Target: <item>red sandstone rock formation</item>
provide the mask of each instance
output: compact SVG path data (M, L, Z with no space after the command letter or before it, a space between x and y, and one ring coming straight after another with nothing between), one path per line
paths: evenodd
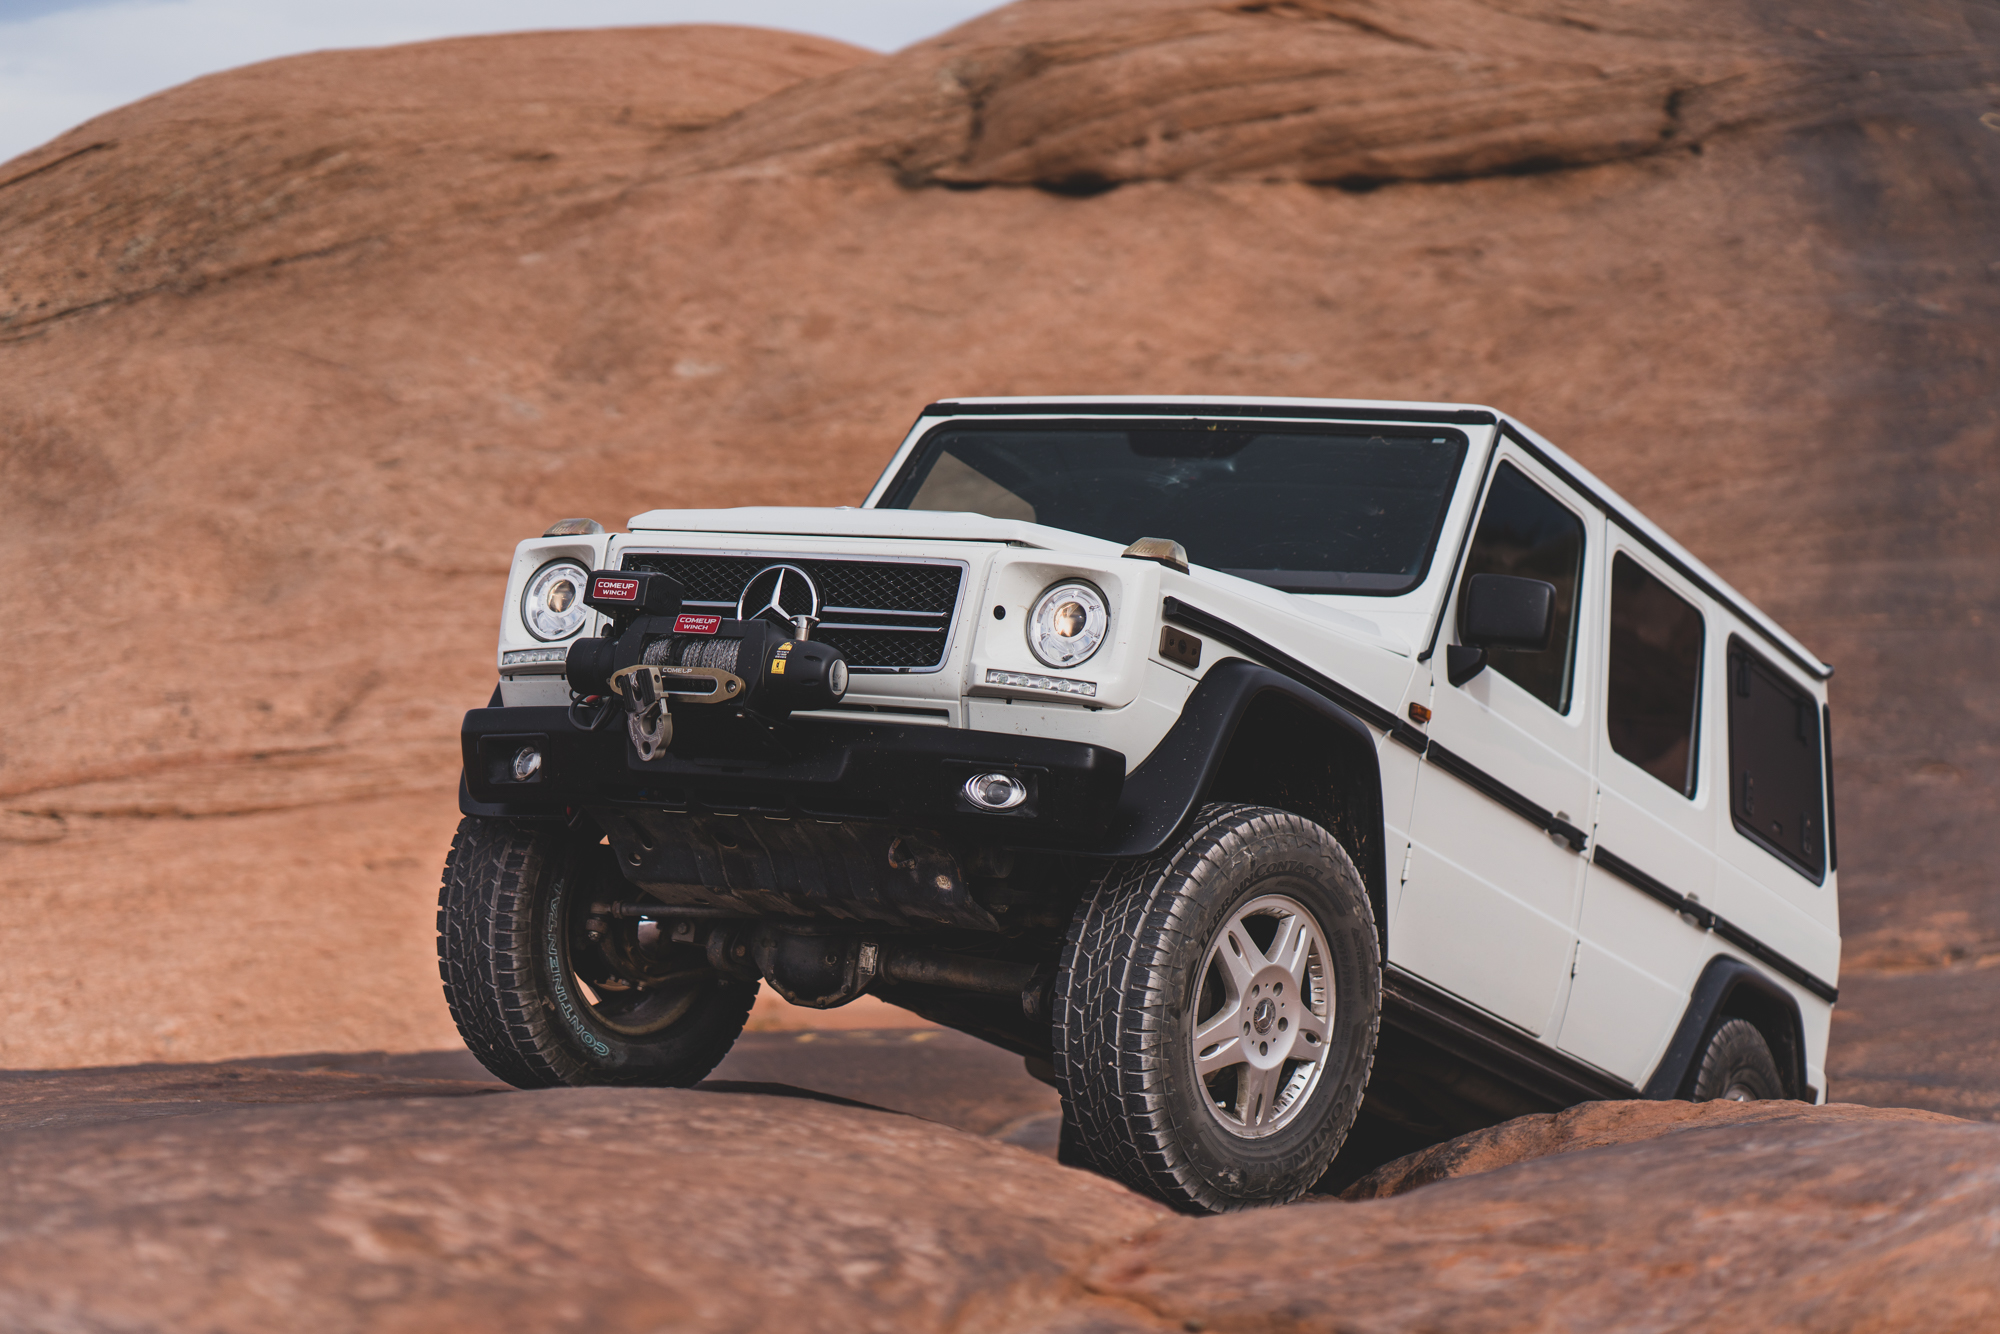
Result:
M486 695L495 600L510 543L568 513L616 521L653 505L854 501L920 402L947 393L1196 391L1483 398L1523 413L1833 660L1849 958L1833 1059L1834 1093L1993 1115L2000 1062L1985 1016L1999 997L2000 902L1990 890L1996 757L1996 270L1995 36L1985 9L1945 1L1638 6L1595 0L1315 0L1293 4L1027 0L890 58L777 34L711 28L511 37L298 58L208 78L101 118L0 169L0 604L14 632L0 760L0 870L11 890L3 1063L22 1065L449 1041L428 960L428 897L450 824L455 715Z
M2000 1209L2000 1129L1935 1115L1840 1106L1599 1104L1485 1131L1377 1175L1401 1183L1362 1204L1327 1199L1227 1218L1182 1218L1105 1180L961 1129L837 1100L739 1088L516 1092L404 1061L326 1068L305 1063L0 1076L0 1327L19 1329L427 1331L557 1330L1142 1332L1654 1330L1740 1324L1799 1331L1976 1333L2000 1320L1991 1266ZM946 1097L921 1108L965 1127L969 1110Z
M1358 1202L1398 1196L1434 1182L1477 1174L1540 1158L1650 1140L1698 1128L1756 1123L1822 1124L1831 1113L1790 1101L1693 1103L1630 1101L1584 1103L1559 1113L1526 1116L1413 1153L1372 1171L1342 1192L1341 1199ZM1840 1105L1837 1115L1844 1123L1951 1124L1955 1119L1931 1112Z
M1322 1204L1158 1228L1132 1245L1108 1250L1084 1275L1091 1293L1142 1305L1150 1319L1124 1328L1289 1331L1337 1329L1373 1334L1391 1331L1666 1330L1728 1324L1801 1331L1983 1330L2000 1320L2000 1299L1989 1278L2000 1177L1989 1155L1992 1126L1841 1107L1798 1109L1794 1117L1723 1117L1708 1103L1698 1123L1669 1136L1543 1158L1363 1204Z

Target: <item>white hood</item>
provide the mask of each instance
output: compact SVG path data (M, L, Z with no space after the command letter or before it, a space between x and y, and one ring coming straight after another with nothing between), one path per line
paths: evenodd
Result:
M962 512L862 508L744 507L729 509L652 510L631 518L628 526L636 534L657 532L960 542L998 544L1100 558L1118 558L1125 548L1116 543L1053 527ZM1328 598L1294 596L1196 564L1188 573L1194 584L1220 588L1236 603L1252 602L1285 617L1306 620L1407 658L1415 649L1375 620L1331 604Z
M1045 550L1116 556L1124 550L1118 544L1056 528L1014 520L996 519L974 513L893 509L778 507L746 507L727 509L655 509L629 519L630 530L788 535L793 536L957 541L1005 544Z

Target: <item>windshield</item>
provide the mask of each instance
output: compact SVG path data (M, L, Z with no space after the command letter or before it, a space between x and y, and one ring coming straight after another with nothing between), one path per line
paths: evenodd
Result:
M954 423L933 432L919 444L882 506L917 510L966 511L1053 526L1126 545L1144 536L1179 541L1194 562L1291 592L1387 595L1407 592L1423 580L1466 449L1465 436L1447 428L1395 428L1193 422L1184 424L1052 422L1042 425Z

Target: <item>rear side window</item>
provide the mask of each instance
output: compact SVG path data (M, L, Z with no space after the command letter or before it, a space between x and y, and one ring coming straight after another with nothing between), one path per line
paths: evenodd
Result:
M1732 637L1728 648L1731 814L1736 829L1817 883L1825 877L1823 718L1815 700L1739 639Z
M1554 629L1547 649L1490 648L1489 665L1559 713L1568 712L1572 691L1577 598L1584 548L1584 530L1580 518L1510 463L1502 462L1495 472L1472 544L1459 590L1459 606L1463 609L1466 581L1476 574L1500 574L1545 580L1555 586Z
M1697 783L1697 745L1704 624L1700 611L1622 551L1615 557L1612 568L1607 717L1609 740L1616 753L1683 795L1692 797Z

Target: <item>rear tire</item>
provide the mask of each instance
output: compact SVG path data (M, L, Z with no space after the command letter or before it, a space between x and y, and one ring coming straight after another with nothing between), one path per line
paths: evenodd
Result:
M1700 1063L1692 1098L1696 1102L1716 1100L1746 1101L1782 1099L1787 1096L1776 1062L1762 1033L1746 1019L1731 1018L1718 1027L1710 1039Z
M562 830L520 827L506 821L467 816L461 822L445 867L437 920L440 973L449 1009L469 1049L494 1075L521 1088L595 1084L686 1086L703 1079L725 1056L746 1022L759 985L709 971L692 946L648 957L658 979L636 987L620 977L581 929L593 894L619 898L627 887L605 850Z
M1271 808L1222 803L1203 808L1179 845L1154 858L1117 867L1078 909L1063 954L1053 1005L1054 1064L1065 1109L1065 1159L1082 1159L1109 1175L1183 1209L1216 1212L1290 1201L1307 1192L1325 1172L1354 1121L1371 1070L1381 1006L1380 949L1370 900L1352 861L1328 832L1302 817Z

